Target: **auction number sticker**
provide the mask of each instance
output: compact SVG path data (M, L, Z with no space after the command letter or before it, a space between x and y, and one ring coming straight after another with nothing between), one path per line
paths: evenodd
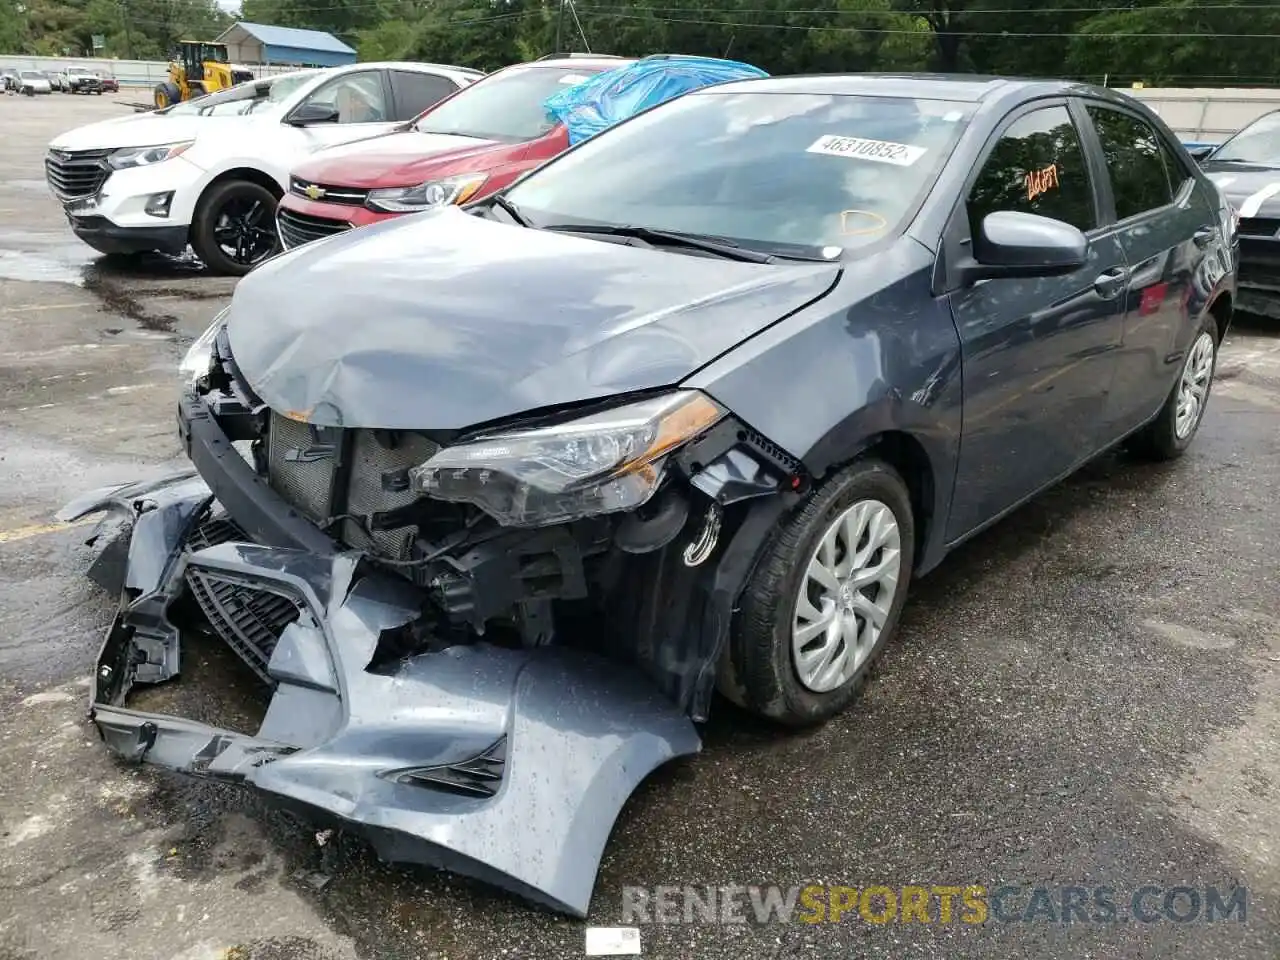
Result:
M808 147L806 152L859 159L902 166L911 166L927 152L925 148L906 144L862 138L836 135L824 135Z

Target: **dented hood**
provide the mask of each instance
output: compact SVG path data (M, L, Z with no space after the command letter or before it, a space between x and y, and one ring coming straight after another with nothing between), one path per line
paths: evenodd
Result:
M709 361L831 289L840 268L826 263L754 264L644 248L504 224L451 209L400 218L298 248L262 266L239 282L228 316L229 346L243 375L267 404L322 425L398 429L457 429L539 408L675 384Z

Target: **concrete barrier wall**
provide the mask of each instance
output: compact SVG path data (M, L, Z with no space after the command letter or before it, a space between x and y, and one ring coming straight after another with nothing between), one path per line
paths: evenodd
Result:
M1280 108L1280 89L1262 88L1156 88L1142 89L1116 88L1121 92L1140 100L1157 113L1184 142L1220 143L1261 115Z
M57 72L73 66L114 75L122 87L152 88L167 77L167 62L138 60L25 56L0 55L0 68L24 69L48 72ZM298 67L278 65L246 65L253 71L256 78L292 71Z

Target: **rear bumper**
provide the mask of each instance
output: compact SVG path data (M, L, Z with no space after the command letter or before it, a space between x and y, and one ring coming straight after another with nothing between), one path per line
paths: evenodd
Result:
M512 650L481 644L428 644L408 657L397 652L405 631L421 623L425 595L404 578L365 568L357 553L337 551L332 543L311 544L261 485L216 424L191 401L178 412L184 440L202 476L189 473L89 494L60 511L63 521L106 510L93 538L107 545L89 573L124 599L97 658L90 715L110 749L123 757L202 777L242 782L331 823L362 833L386 860L429 864L481 879L556 910L585 916L602 852L619 810L639 782L661 763L701 748L690 719L637 673L585 652L551 647ZM127 707L134 684L168 681L180 672L180 632L169 611L193 583L243 596L265 593L288 602L294 611L258 668L275 690L264 720L253 736ZM195 595L211 625L225 639L246 606ZM204 532L212 521L226 523L225 510L241 538L211 545Z

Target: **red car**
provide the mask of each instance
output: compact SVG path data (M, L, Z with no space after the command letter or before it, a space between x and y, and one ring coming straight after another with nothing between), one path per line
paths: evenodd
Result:
M117 78L113 75L109 73L100 73L101 87L104 92L119 92L119 84Z
M278 235L287 249L340 231L442 204L457 204L480 199L506 186L522 174L568 148L568 131L546 113L543 103L552 94L591 75L632 62L618 57L576 57L548 58L504 68L464 88L424 112L397 132L326 150L292 171L289 191L277 208Z

